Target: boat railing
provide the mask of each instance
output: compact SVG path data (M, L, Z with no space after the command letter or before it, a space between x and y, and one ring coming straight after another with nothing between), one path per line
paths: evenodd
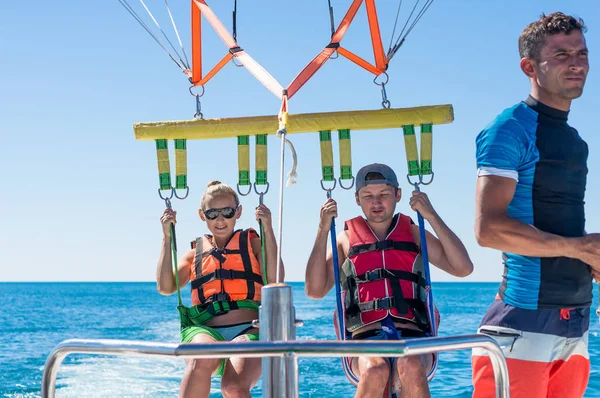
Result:
M479 348L486 350L490 358L493 367L496 386L496 398L509 398L509 382L507 364L501 348L493 338L482 334L422 338L416 339L392 341L362 341L296 340L295 327L297 323L291 301L291 287L282 284L278 286L263 286L263 300L257 324L261 333L261 341L235 343L223 342L208 344L183 344L150 342L146 341L74 339L62 341L50 354L45 365L42 381L42 398L54 398L58 373L62 362L70 354L83 354L112 355L181 358L185 359L200 358L227 358L231 357L262 358L263 380L262 396L266 398L297 398L299 393L297 361L299 357L352 357L365 356L400 357L456 350Z

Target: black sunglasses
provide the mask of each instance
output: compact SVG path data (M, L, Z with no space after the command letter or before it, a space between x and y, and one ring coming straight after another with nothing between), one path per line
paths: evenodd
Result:
M223 207L225 208L217 209L213 208L205 210L203 212L206 218L206 219L211 220L211 221L216 219L220 213L224 218L229 219L233 218L236 212L237 208L229 207Z

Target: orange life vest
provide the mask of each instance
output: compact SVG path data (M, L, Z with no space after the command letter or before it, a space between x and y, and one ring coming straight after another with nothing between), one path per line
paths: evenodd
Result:
M194 262L191 269L192 305L202 305L213 302L232 302L244 300L260 302L263 281L260 263L252 251L251 240L259 235L252 228L245 230L239 230L235 231L225 247L220 249L215 246L212 235L207 235L198 238L191 244L196 251Z

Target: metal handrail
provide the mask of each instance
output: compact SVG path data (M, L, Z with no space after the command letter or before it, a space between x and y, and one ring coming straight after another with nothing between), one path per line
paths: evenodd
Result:
M232 344L228 342L222 342L210 344L181 344L123 340L98 340L76 339L66 340L57 345L47 359L42 380L42 398L54 398L58 371L63 359L70 354L107 354L112 355L193 358L223 358L235 356L250 358L257 357L280 357L285 356L326 357L367 356L399 357L473 348L482 348L488 352L493 366L496 385L496 397L509 398L509 383L507 363L500 347L491 337L480 334L458 336L438 337L393 341L287 341L263 342L243 342Z

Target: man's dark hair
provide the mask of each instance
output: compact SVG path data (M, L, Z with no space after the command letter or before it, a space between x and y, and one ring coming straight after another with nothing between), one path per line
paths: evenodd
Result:
M525 58L539 59L542 47L545 45L546 37L560 33L569 34L573 31L578 31L585 33L587 29L582 19L567 15L561 12L555 12L548 15L542 14L539 20L528 25L522 32L518 41L520 57Z

